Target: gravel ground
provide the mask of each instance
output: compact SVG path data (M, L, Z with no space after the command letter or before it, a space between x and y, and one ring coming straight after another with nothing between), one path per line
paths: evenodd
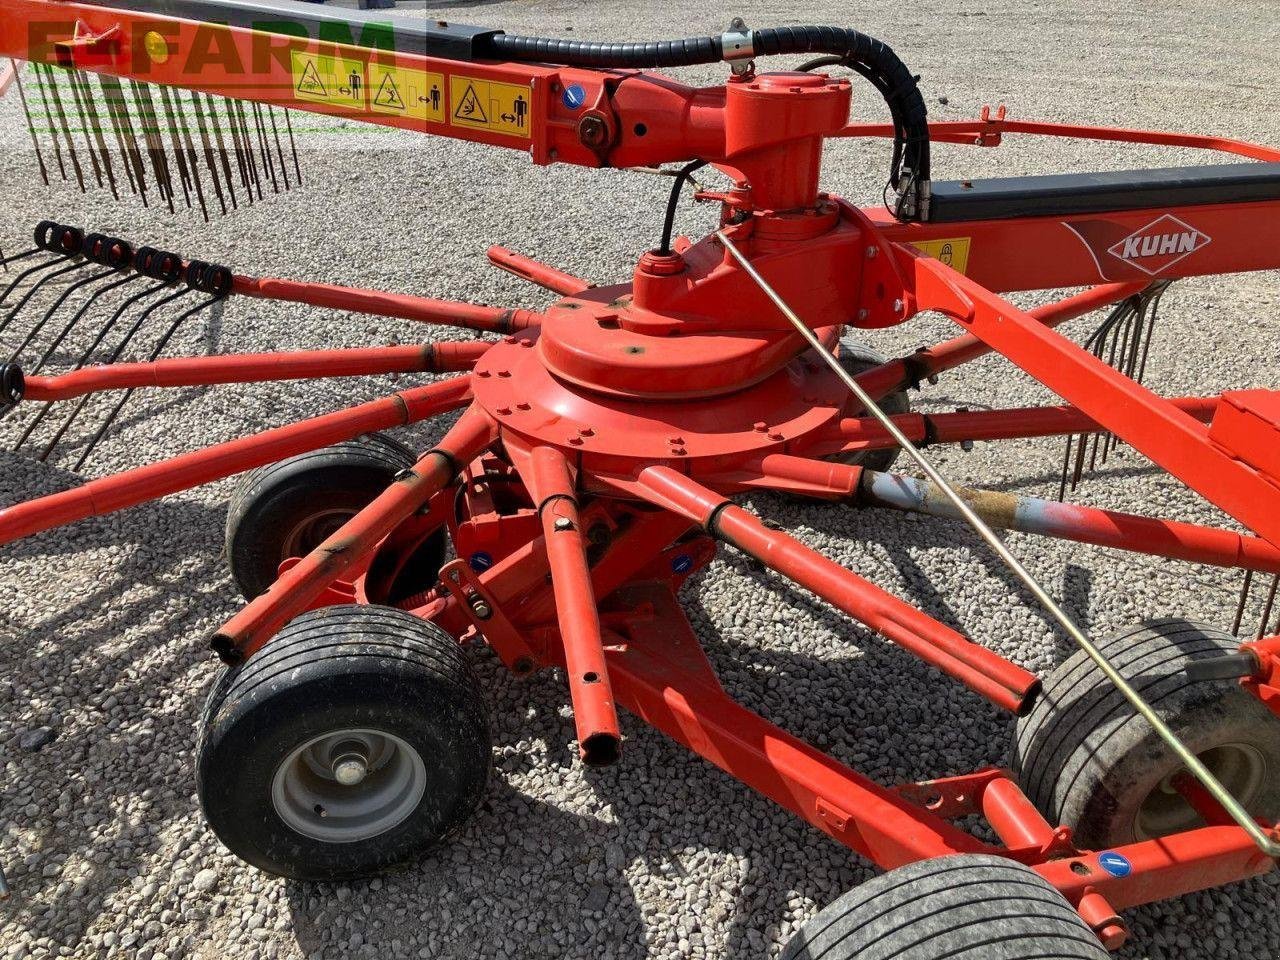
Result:
M202 639L237 608L220 550L227 482L6 547L0 567L0 856L16 892L0 909L0 957L262 958L397 957L772 957L801 921L874 871L869 865L628 716L625 762L595 774L575 763L565 692L551 678L515 683L481 650L475 659L492 698L499 771L482 811L455 842L413 867L372 882L308 886L266 877L229 856L199 818L192 773L193 720L215 670ZM666 183L625 173L533 168L517 153L311 122L301 139L309 186L211 225L38 183L13 94L0 101L0 239L9 250L45 215L165 245L247 271L538 307L546 298L486 265L484 248L498 241L602 282L621 278L656 235ZM736 13L756 26L816 21L854 25L891 42L923 77L934 116L969 118L986 102L1008 102L1015 116L1210 132L1275 142L1274 44L1259 27L1278 11L1274 0L1042 3L1025 0L961 0L912 8L886 3L625 3L460 2L428 13L530 33L622 40L716 32ZM809 597L725 554L685 591L688 611L728 689L752 707L884 782L920 779L1005 761L1010 724L992 708ZM1030 669L1050 670L1068 647L968 534L948 522L758 498L754 504L803 539ZM1148 381L1170 394L1275 382L1278 367L1263 318L1277 312L1276 275L1188 281L1168 295ZM94 476L389 392L385 378L318 384L189 390L132 403L86 471ZM1178 614L1229 625L1238 579L1216 570L1012 537L1014 548L1099 636L1144 618ZM1271 877L1132 911L1128 959L1280 956L1279 883ZM239 300L181 332L174 350L205 352L412 341L420 327ZM1153 165L1195 159L1177 152L1027 140L993 151L939 148L938 177ZM958 481L1052 496L1062 447L1038 439L936 454ZM1077 494L1107 507L1221 523L1214 510L1125 450ZM991 358L917 396L922 410L1042 402L1044 391ZM879 196L885 145L847 142L828 147L827 187L866 203ZM0 503L69 487L82 429L48 465L11 454L0 477ZM943 322L925 318L870 339L889 354L951 335ZM707 230L711 210L682 212L684 230ZM0 442L12 442L26 421L19 415L0 424ZM873 97L860 91L856 111L879 117ZM711 83L717 70L689 72L689 79Z

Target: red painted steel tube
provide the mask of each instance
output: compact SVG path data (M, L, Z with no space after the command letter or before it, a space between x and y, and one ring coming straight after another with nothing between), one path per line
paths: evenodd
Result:
M530 491L539 511L573 708L581 758L588 766L603 767L615 763L621 756L621 734L604 652L599 617L573 484L564 455L552 447L540 446L532 449L529 467Z
M1010 849L1045 848L1056 839L1054 830L1015 783L1006 777L994 777L984 788L981 800L983 814L1003 843Z
M305 420L92 481L75 488L0 509L0 544L71 522L120 510L369 432L415 422L465 405L469 400L469 378L461 377L405 391L342 411Z
M965 411L933 415L910 414L895 415L892 420L914 443L929 443L1020 439L1068 434L1096 432L1103 429L1098 422L1073 405L1060 405L985 411ZM829 433L819 435L803 449L808 456L891 447L897 444L878 421L870 417L842 418ZM1167 398L1166 403L1205 424L1212 419L1220 402L1220 397Z
M992 352L991 348L976 337L965 334L931 346L907 357L892 360L857 375L858 382L876 400L930 377ZM1040 306L1028 311L1029 315L1051 328L1104 307L1112 305L1145 289L1146 283L1134 282L1099 285L1053 303Z
M1009 360L1212 503L1271 542L1280 543L1280 488L1270 479L1212 444L1204 425L1075 344L1043 326L1012 305L938 261L923 256L916 250L896 243L895 250L903 269L912 271L919 308L938 310L1006 356Z
M958 488L958 492L986 522L996 527L1094 545L1212 565L1280 574L1280 550L1263 540L1222 529L992 491ZM962 519L952 503L930 482L903 475L864 470L858 500L871 505L953 519Z
M783 533L767 529L750 514L686 476L667 467L647 467L639 476L641 492L654 494L652 502L680 512L702 524L716 536L782 574L1002 708L1018 713L1029 707L1040 685L1037 677L965 637Z
M596 286L594 284L544 263L510 250L500 245L492 245L487 252L488 259L499 268L551 291L567 296L571 296Z
M852 850L887 869L923 859L965 852L997 852L982 842L824 754L732 700L724 691L695 679L672 658L648 646L628 645L608 649L607 656L619 702L635 715Z
M469 370L492 345L483 341L316 351L230 355L166 359L152 362L114 364L84 368L60 375L25 377L24 400L56 401L104 390L143 387L169 387L354 376L407 372L441 373Z
M333 285L274 278L257 278L237 275L234 281L233 292L238 294L382 316L448 325L490 332L511 333L540 322L540 314L522 309L509 309Z
M455 424L436 447L424 454L413 468L401 472L384 492L293 566L286 570L266 592L252 600L214 635L210 644L225 659L233 661L250 656L284 625L309 608L326 589L367 556L383 538L454 480L460 465L469 462L491 443L495 434L492 422L474 405Z
M1260 851L1249 836L1238 826L1210 826L1152 840L1114 848L1107 853L1121 855L1129 861L1132 870L1124 876L1116 876L1101 866L1098 852L1056 860L1032 866L1072 903L1077 903L1090 887L1118 910L1167 899L1265 874L1276 868L1276 862Z

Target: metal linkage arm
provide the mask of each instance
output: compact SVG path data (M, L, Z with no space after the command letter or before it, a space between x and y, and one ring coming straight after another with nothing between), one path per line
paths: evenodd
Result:
M587 558L581 520L567 461L558 450L543 446L532 449L528 469L529 488L540 515L566 669L572 699L581 757L589 766L609 766L621 756L621 735L602 642L600 621Z
M0 509L0 544L85 518L107 514L366 433L418 421L465 405L470 399L469 378L462 377L402 392L345 410L277 428L92 481L75 488Z
M382 539L453 481L462 465L471 461L495 440L495 427L485 414L472 405L434 448L423 455L413 468L398 473L391 486L302 559L282 574L269 590L251 601L213 636L211 646L226 662L238 662L252 655L285 624L312 606L328 587L362 562Z
M113 364L82 369L55 376L25 377L23 399L40 401L57 401L106 390L142 387L172 387L316 378L327 378L409 372L438 373L470 370L491 344L482 341L299 352L227 355L159 360L147 363Z
M675 511L701 524L713 535L777 571L1002 708L1018 714L1029 707L1039 687L1038 678L886 592L782 532L768 529L758 520L720 494L665 466L647 467L638 477L638 491L656 505Z

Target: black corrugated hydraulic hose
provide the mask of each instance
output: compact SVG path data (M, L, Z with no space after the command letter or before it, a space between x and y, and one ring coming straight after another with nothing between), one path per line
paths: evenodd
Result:
M927 109L916 78L889 45L853 29L824 26L793 26L746 31L751 56L810 53L834 56L873 83L887 103L896 129L895 158L889 181L901 194L896 213L918 219L924 213L924 192L930 176ZM510 61L553 63L588 68L645 69L708 64L744 57L741 52L726 58L722 37L714 36L665 41L613 43L496 34L479 40L477 54Z

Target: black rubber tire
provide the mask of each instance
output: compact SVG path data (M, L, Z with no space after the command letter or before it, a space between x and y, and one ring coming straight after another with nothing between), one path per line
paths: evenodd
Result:
M368 875L417 857L462 826L481 804L492 768L492 741L484 699L462 648L441 629L406 612L384 607L346 605L316 609L297 618L244 664L227 670L218 678L207 701L198 736L197 791L206 820L223 843L238 857L271 874L302 880L328 880ZM397 737L413 748L426 766L425 792L405 818L382 833L352 843L318 840L293 829L281 817L272 799L272 781L279 767L294 750L317 737L347 729L371 729Z
M1107 960L1108 954L1094 934L1062 896L1032 869L1007 859L986 855L956 855L913 863L890 871L847 892L802 926L783 951L781 960L1040 960Z
M374 433L249 471L240 481L229 503L225 536L226 552L232 578L246 600L260 595L276 580L280 563L291 555L288 542L308 519L335 510L332 520L357 512L384 491L397 473L414 465L416 458L408 448L386 436ZM445 538L443 532L429 538L411 557L392 590L391 603L400 598L399 592L413 593L433 583L444 560ZM319 544L324 526L317 526L317 535L304 539L303 552ZM397 589L401 580L407 585L404 591Z
M886 362L888 358L848 335L840 337L836 356L846 371L855 376ZM883 471L889 470L897 459L901 451L897 447L858 453L840 454L825 458L835 462L862 466L868 469ZM910 413L910 401L905 391L900 391L881 398L880 405L890 415Z
M1031 712L1016 723L1011 765L1024 791L1050 823L1069 825L1082 848L1100 850L1200 825L1191 808L1167 787L1167 779L1180 771L1183 766L1082 650L1069 658L1044 681L1043 692ZM1158 712L1168 725L1199 756L1213 750L1251 750L1263 764L1261 778L1249 795L1238 797L1254 815L1273 821L1280 815L1280 729L1274 716L1233 680L1191 680L1184 673L1187 663L1237 651L1240 641L1223 631L1179 618L1147 622L1099 643L1100 649ZM1156 831L1154 824L1185 817L1184 825ZM1149 798L1166 812L1153 820Z

